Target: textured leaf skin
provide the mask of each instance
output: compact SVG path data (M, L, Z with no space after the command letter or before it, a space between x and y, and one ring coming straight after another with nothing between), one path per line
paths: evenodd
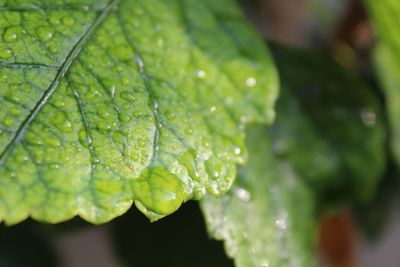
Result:
M133 203L153 221L173 212L185 201L200 198L207 192L218 196L229 189L236 174L236 164L245 161L244 126L251 122L270 122L273 117L273 104L277 94L277 75L271 59L263 44L242 17L238 7L229 0L216 1L174 0L116 0L108 2L103 0L65 0L54 1L0 0L0 108L0 219L9 224L17 223L30 216L37 220L54 223L66 220L78 215L92 223L103 223L124 213Z
M375 51L375 60L377 71L383 87L385 95L386 105L388 110L388 114L392 135L391 149L398 163L400 163L400 124L398 120L400 112L400 56L399 52L400 48L400 20L398 15L400 11L400 2L391 0L375 1L370 1L366 0L367 6L369 9L378 38L378 44Z
M278 267L291 266L305 266L309 267L316 266L314 252L314 232L316 228L316 219L312 193L294 170L290 161L278 159L273 152L273 141L267 137L267 130L263 127L251 127L247 134L248 138L249 161L245 168L240 171L236 182L231 192L219 199L208 196L202 200L202 207L210 233L214 238L225 241L226 250L229 256L234 258L236 267L274 266Z
M317 194L321 202L331 203L352 200L363 202L370 200L376 190L377 185L385 170L386 162L385 140L386 135L382 109L378 98L371 89L363 81L328 58L318 53L275 46L273 52L281 76L282 86L282 95L277 108L277 120L270 130L270 135L274 142L275 151L279 157L290 160L298 173L304 178Z

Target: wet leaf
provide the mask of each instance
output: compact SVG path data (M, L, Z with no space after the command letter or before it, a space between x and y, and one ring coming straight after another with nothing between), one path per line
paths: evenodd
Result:
M184 201L201 198L206 192L219 196L229 189L236 174L236 164L244 162L246 155L244 144L244 126L251 122L269 122L273 117L273 103L277 94L276 71L269 55L259 38L243 19L238 7L229 0L215 1L175 0L115 0L111 1L77 0L52 1L0 0L0 134L0 219L9 224L17 223L30 216L37 220L56 223L78 215L93 223L102 223L124 213L133 203L153 221L174 212Z
M381 82L385 96L386 106L390 123L392 141L390 147L398 163L400 162L400 124L398 121L398 117L400 113L400 56L398 52L400 48L400 21L398 14L400 11L400 2L391 0L379 1L375 1L365 0L366 4L369 9L373 24L375 28L378 39L374 57L377 72Z
M272 50L280 73L282 86L276 109L278 118L270 128L263 127L251 128L247 136L247 146L249 150L249 160L247 165L240 169L238 178L230 193L220 198L206 197L201 203L211 237L224 241L228 255L232 257L238 267L281 266L315 266L314 243L317 218L327 207L331 208L350 200L363 202L371 199L375 192L376 186L385 168L385 133L379 103L369 87L360 80L321 54L298 49L287 48L274 45Z
M273 141L267 137L267 130L262 126L251 128L248 133L249 161L246 168L242 169L234 186L230 193L219 199L208 197L202 200L202 207L211 236L219 240L224 240L227 254L234 259L237 267L301 266L315 266L314 249L314 240L316 225L316 218L312 193L295 171L291 163L286 160L281 160L273 154Z

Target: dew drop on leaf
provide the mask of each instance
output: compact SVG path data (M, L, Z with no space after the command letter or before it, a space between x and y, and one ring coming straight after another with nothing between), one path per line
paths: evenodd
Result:
M235 191L236 195L241 201L246 202L250 201L251 200L251 196L250 192L243 188L237 188Z
M64 25L68 26L72 26L74 23L74 19L72 17L66 16L67 17L63 17L62 22Z
M106 131L111 129L111 125L107 122L100 122L97 124L97 128L101 131Z
M98 111L97 110L99 116L104 119L108 119L110 116L110 114L106 108L99 108Z
M196 76L200 79L205 79L206 77L206 72L203 70L199 70L196 72Z
M13 54L12 50L6 47L1 47L0 45L0 58L5 59L10 59L13 55Z
M282 231L287 229L288 225L288 223L287 216L282 216L277 219L276 218L275 224L278 230L282 230Z
M51 40L53 36L53 29L47 26L40 26L36 28L36 32L41 41L45 42Z
M3 40L10 43L12 42L16 42L18 39L20 35L23 31L23 30L21 27L17 26L11 26L6 29L3 34Z
M7 127L12 127L15 123L15 121L10 117L6 117L4 121L4 125Z
M130 102L134 102L136 101L136 97L134 95L127 91L123 91L122 93L121 91L121 98Z
M127 113L123 112L118 114L118 119L122 122L126 123L130 122L132 118Z
M234 150L235 155L240 155L241 153L241 148L240 147L236 147Z
M255 87L257 83L257 81L254 77L250 77L246 79L246 85L249 87Z

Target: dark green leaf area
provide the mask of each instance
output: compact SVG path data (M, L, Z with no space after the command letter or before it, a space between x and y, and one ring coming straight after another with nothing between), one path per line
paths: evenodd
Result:
M327 57L318 53L274 46L273 53L280 72L282 88L280 97L277 104L277 120L267 133L273 141L274 152L276 156L289 161L295 170L313 189L322 201L330 203L340 202L352 199L363 202L371 198L384 171L386 163L385 142L386 135L382 111L378 97L374 93L359 77L344 69Z

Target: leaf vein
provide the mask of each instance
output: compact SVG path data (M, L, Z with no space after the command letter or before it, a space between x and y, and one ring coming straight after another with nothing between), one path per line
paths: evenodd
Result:
M11 140L7 145L0 155L0 166L2 166L7 155L11 152L18 141L23 138L24 134L29 126L36 117L37 115L47 103L49 99L57 89L59 84L65 76L74 60L79 54L83 46L89 39L103 21L108 15L116 6L119 2L119 0L112 0L101 12L96 19L88 29L74 46L71 51L66 58L61 67L58 73L50 86L43 95L40 100L32 110L26 119L22 123Z

